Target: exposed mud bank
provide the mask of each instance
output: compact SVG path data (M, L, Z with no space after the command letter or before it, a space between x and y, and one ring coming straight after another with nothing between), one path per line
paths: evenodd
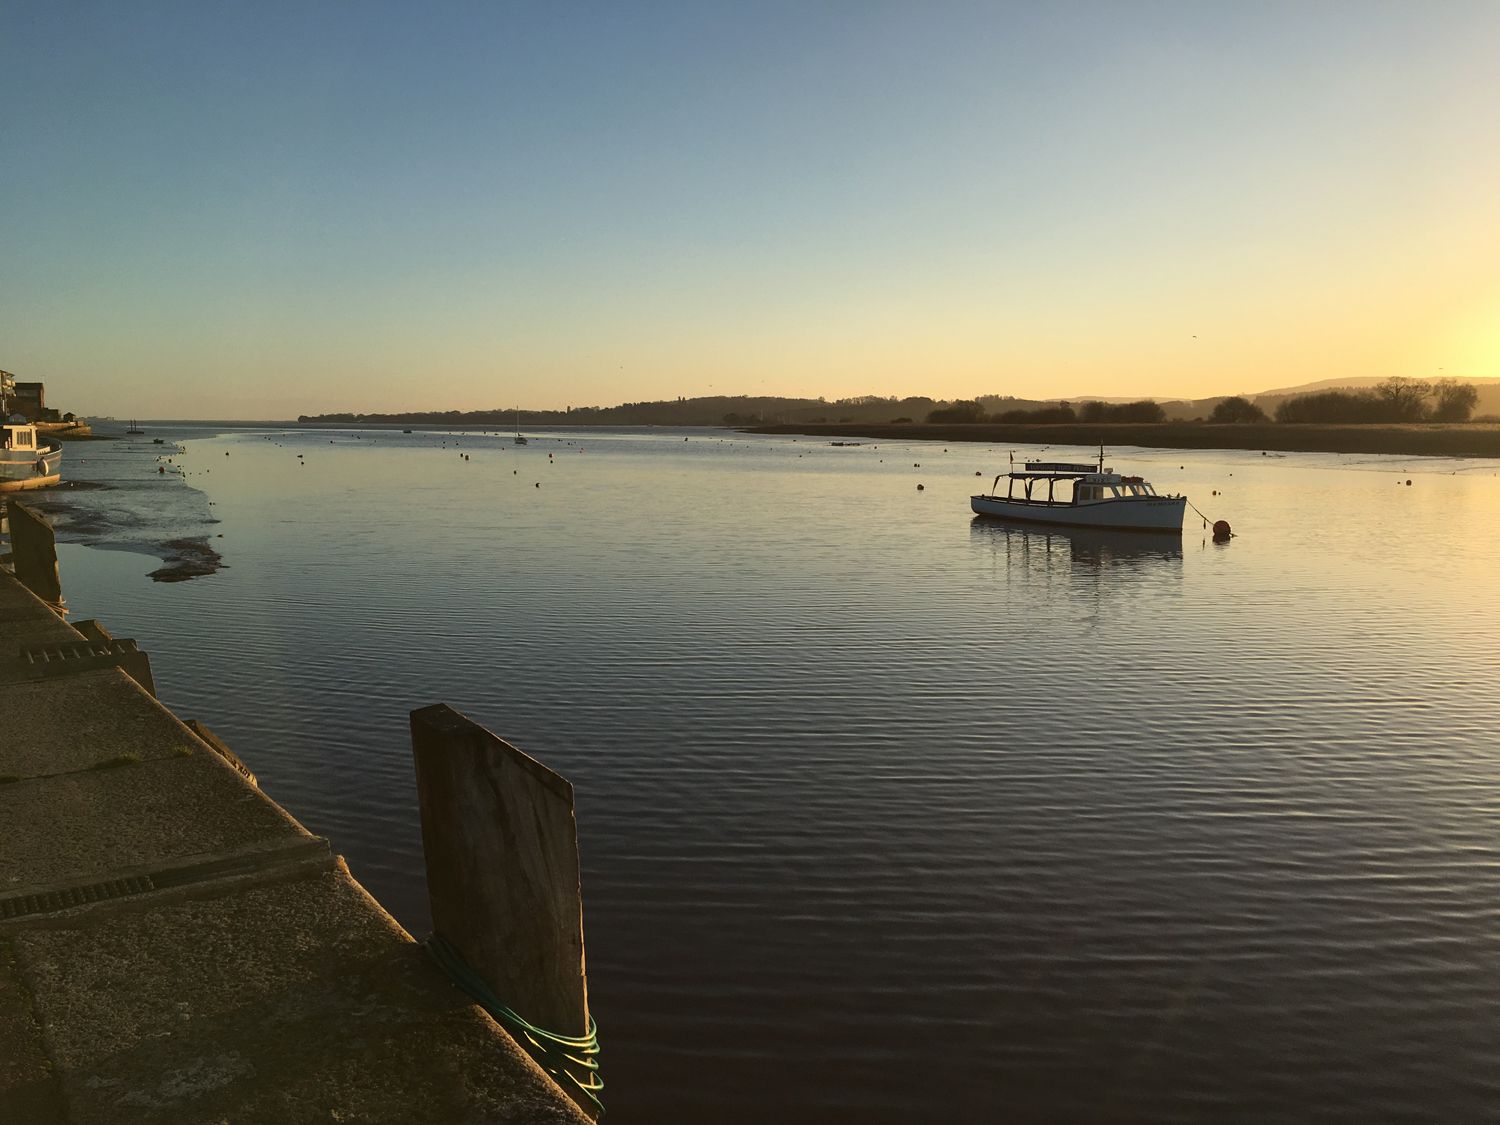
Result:
M1227 449L1462 457L1500 457L1500 425L1480 423L1464 424L1356 425L1268 424L1224 425L1179 423L1141 424L1118 423L1038 425L1002 424L861 424L856 423L747 426L746 432L769 434L796 434L824 437L858 437L877 440L931 440L1041 446L1129 446L1182 449Z
M186 483L176 462L182 450L173 440L162 444L110 435L103 442L71 445L63 461L63 482L57 486L28 493L22 502L49 517L59 542L144 554L160 558L162 565L147 575L155 581L176 582L209 575L226 566L214 545L217 521L210 513L206 494Z

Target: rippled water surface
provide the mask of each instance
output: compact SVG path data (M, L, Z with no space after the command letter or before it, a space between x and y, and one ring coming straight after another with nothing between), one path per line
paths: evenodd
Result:
M909 444L833 449L826 442L678 431L544 434L518 449L503 435L245 431L205 437L184 428L186 483L207 493L227 570L175 586L147 583L152 558L65 546L62 577L72 607L149 648L163 700L214 727L256 770L266 791L347 856L355 873L419 936L428 924L406 719L410 708L445 700L572 778L578 794L591 1000L602 1029L612 1122L1482 1120L1500 1104L1500 544L1500 479L1492 462L1120 450L1108 459L1234 523L1236 540L1207 543L1193 514L1181 541L1018 529L971 518L966 497L1006 465L1006 450Z

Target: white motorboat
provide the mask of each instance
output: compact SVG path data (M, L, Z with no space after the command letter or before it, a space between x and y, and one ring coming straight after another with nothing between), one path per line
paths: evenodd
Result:
M1161 495L1142 477L1119 474L1103 465L1102 454L1098 465L1036 461L1024 463L1026 468L996 475L991 494L971 496L971 508L976 514L1015 521L1062 526L1157 532L1180 535L1188 498ZM1008 480L1006 493L999 493L999 480Z
M62 447L60 442L39 437L37 428L17 415L0 426L0 491L28 490L59 484Z

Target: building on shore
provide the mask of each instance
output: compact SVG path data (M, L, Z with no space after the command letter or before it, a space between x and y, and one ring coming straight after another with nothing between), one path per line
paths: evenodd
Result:
M24 415L31 422L59 421L58 412L45 406L45 387L43 382L23 382L17 381L15 385L14 410Z
M0 372L0 401L5 404L5 417L19 413L30 423L63 421L57 410L47 408L45 402L45 385L41 382L21 382L10 372Z

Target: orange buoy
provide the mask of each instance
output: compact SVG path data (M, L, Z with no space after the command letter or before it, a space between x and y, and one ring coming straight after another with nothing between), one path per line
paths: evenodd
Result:
M1218 520L1213 524L1212 531L1212 537L1215 542L1219 542L1226 541L1231 538L1233 534L1230 524L1224 520Z

